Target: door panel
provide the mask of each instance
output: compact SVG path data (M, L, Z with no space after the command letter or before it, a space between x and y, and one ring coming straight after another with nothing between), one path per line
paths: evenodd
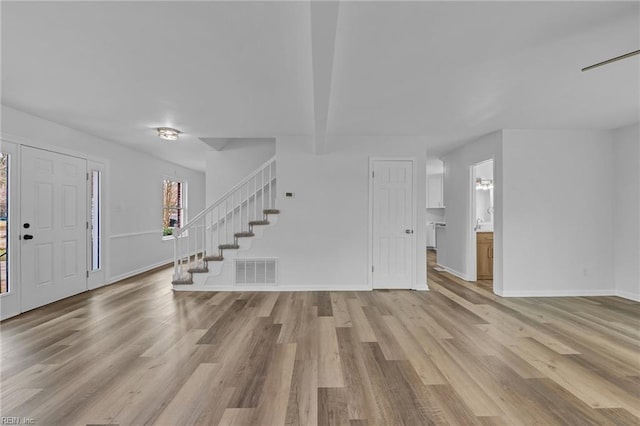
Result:
M413 163L409 160L379 160L373 162L373 182L372 219L373 223L372 236L372 251L373 269L372 276L374 288L412 288L414 253L413 214Z
M87 199L86 160L34 148L22 147L21 154L22 159L21 176L22 187L21 198L21 241L22 311L35 308L86 290L87 286L86 271L86 240L87 236L86 213Z

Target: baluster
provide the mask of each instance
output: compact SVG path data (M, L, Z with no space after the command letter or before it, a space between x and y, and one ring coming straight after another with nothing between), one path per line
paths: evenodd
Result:
M178 279L179 274L178 272L179 268L178 259L178 240L177 235L174 234L174 279Z
M245 217L244 224L248 226L249 218L249 185L248 182L245 186Z
M202 223L202 247L201 256L202 266L204 267L206 247L206 214L205 217L203 217L201 221Z
M272 196L273 192L272 183L272 173L271 166L272 164L270 163L268 167L269 167L269 179L268 183L269 189L269 199L268 208L271 209L272 207Z
M224 211L225 219L224 217L225 223L225 233L224 242L221 244L225 244L228 243L228 221L228 199L229 198L225 199L225 207Z
M261 183L261 211L263 217L264 215L264 204L265 194L264 175L264 169L260 171Z
M231 234L232 238L234 238L235 230L235 192L231 194L231 225L232 223L231 230L232 230Z
M254 220L258 220L258 208L257 195L258 191L257 182L257 176L258 175L254 176Z
M215 247L214 242L215 244L214 235L215 216L213 210L211 210L210 215L210 226L209 230L210 234L210 243L209 247L210 251L209 253L210 255L214 255L215 251Z
M219 204L216 208L216 218L217 216L216 225L216 234L217 240L214 240L214 244L213 247L216 248L220 243L220 207Z

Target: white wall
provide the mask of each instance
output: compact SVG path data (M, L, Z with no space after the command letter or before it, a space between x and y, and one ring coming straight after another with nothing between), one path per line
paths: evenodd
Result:
M211 205L235 185L265 162L275 155L275 141L243 139L231 142L220 151L211 150L206 152L206 206Z
M328 139L326 154L316 155L312 153L312 139L303 137L282 137L277 139L277 173L279 193L278 206L281 211L277 226L266 232L263 238L254 242L248 257L276 257L280 258L279 275L280 286L299 288L370 289L368 283L369 217L369 156L415 157L418 188L414 211L416 216L416 288L426 289L426 224L425 211L426 177L425 170L426 142L420 138L345 137ZM295 193L295 198L283 199L282 194L286 191Z
M443 208L427 208L426 211L426 215L425 217L427 222L444 222L445 220L445 209Z
M503 130L503 234L504 238L503 273L503 296L545 296L613 294L613 244L612 208L613 202L613 154L611 133L605 131L532 130Z
M445 173L444 186L446 205L445 214L446 230L443 235L446 240L442 242L442 251L439 242L438 257L438 263L464 279L471 280L475 273L475 259L469 253L470 247L476 244L475 237L470 231L471 225L475 218L471 211L472 191L475 191L472 184L471 168L474 164L494 158L495 168L494 207L494 289L498 294L502 289L502 276L501 272L502 252L502 231L500 218L502 198L501 186L502 146L502 132L500 131L482 137L463 146L443 156Z
M620 296L640 301L640 137L639 124L622 128L614 132L614 183L613 192L614 210L613 214L614 234L613 244L614 262L613 272L615 292Z
M167 177L185 180L188 186L187 215L192 216L204 208L204 174L150 156L109 141L6 107L2 105L2 137L9 141L78 156L106 164L107 168L105 179L106 207L104 247L106 251L106 282L111 282L173 259L173 241L162 241L162 180Z

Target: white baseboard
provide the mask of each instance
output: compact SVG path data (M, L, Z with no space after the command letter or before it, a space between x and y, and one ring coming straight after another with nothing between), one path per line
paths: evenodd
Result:
M107 280L104 285L112 284L117 282L134 276L168 264L173 263L173 259L169 259L162 261L131 271L112 277Z
M600 289L596 290L592 289L584 289L582 290L545 290L523 291L511 291L507 290L497 295L504 297L578 297L601 296L614 296L615 294L614 289Z
M437 266L444 268L446 272L447 272L463 280L471 282L472 280L464 274L462 273L440 264L437 264Z
M640 294L636 293L629 292L622 290L615 290L613 295L623 298L631 300L638 302L640 302Z
M296 286L274 285L269 286L265 285L254 286L246 285L224 285L184 285L174 286L174 291L213 291L236 292L240 291L259 292L296 292L319 291L371 291L372 289L367 285L337 285L315 286Z

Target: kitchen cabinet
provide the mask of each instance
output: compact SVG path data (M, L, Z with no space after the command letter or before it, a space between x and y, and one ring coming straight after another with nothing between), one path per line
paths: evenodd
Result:
M493 232L476 232L477 250L477 280L489 280L493 279Z
M428 175L427 182L428 186L427 203L427 208L445 208L443 195L444 193L443 188L444 174L438 174Z

